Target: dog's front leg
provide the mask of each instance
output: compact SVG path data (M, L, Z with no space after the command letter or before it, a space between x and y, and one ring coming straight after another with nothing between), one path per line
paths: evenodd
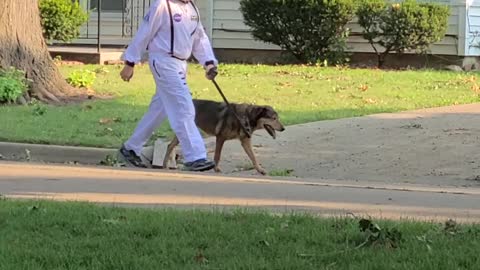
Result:
M216 137L216 142L214 158L215 166L214 170L218 173L222 171L221 170L219 166L219 163L223 146L225 142L225 139L220 137Z
M168 163L172 158L175 154L174 151L175 147L179 144L179 141L177 137L175 136L167 147L167 148L163 162L163 169L168 169Z
M254 153L252 147L251 143L251 139L247 138L243 139L241 139L241 144L243 148L247 154L254 166L257 171L263 175L266 175L267 173L260 165L257 161Z

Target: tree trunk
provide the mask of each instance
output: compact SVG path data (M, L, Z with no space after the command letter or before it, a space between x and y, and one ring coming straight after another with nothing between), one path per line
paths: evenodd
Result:
M388 52L384 52L384 53L377 54L378 61L378 65L376 66L379 68L383 68L386 60L386 58L388 54Z
M67 83L59 72L50 55L45 41L43 37L38 4L38 0L0 0L0 68L15 67L26 72L26 77L34 82L28 94L46 102L59 102L74 91L72 87Z

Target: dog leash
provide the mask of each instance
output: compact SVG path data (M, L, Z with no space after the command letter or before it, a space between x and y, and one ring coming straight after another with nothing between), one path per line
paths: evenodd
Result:
M223 92L215 80L214 78L212 81L215 86L222 97L224 101L231 110L239 122L243 130L246 134L248 138L251 138L251 134L247 127L246 127L238 115L235 111L233 107L228 101Z

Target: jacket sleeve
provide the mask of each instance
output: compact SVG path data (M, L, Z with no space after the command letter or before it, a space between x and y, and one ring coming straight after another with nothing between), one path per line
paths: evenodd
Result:
M205 32L203 25L199 21L199 25L194 35L193 48L192 52L193 56L197 59L202 66L205 66L205 63L209 61L213 61L214 65L218 65L218 61L215 56L210 42L208 37Z
M142 55L147 49L148 45L158 31L161 25L162 17L165 16L165 0L156 0L150 7L148 12L145 16L138 30L133 39L128 46L128 47L123 56L123 60L135 63L139 63L142 59Z

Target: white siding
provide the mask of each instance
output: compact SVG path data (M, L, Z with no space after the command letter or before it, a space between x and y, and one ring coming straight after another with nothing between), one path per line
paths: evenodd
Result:
M202 21L212 42L214 48L235 49L279 50L277 46L256 41L252 37L247 26L243 22L243 16L239 10L240 0L196 0L197 4L200 9ZM421 0L449 4L452 12L446 38L432 46L432 53L442 55L480 55L480 0ZM130 34L122 38L122 14L102 13L102 44L125 45L130 41ZM349 38L348 46L352 52L374 52L366 40L357 35ZM89 37L95 37L97 32L97 14L92 12L88 26ZM133 30L137 28L137 18L141 23L143 12L143 6L133 8ZM355 19L348 25L354 33L361 33L361 28ZM74 43L89 43L93 44L97 41L93 39L88 40L75 40ZM87 27L83 27L82 32L85 36L87 32ZM466 1L471 3L469 9Z
M101 14L101 39L103 44L110 45L126 45L130 42L132 34L131 33L135 34L136 30L143 19L144 14L148 11L149 6L148 1L145 1L145 8L143 5L143 1L133 0L134 5L129 14L124 15L123 17L121 13L103 12ZM97 40L96 40L98 29L98 16L97 12L92 12L88 24L87 24L81 28L81 36L87 38L75 40L73 43L82 44L96 44ZM209 5L212 0L197 0L196 2L201 15L202 23L211 30L211 23L209 23L212 13L208 10L212 10L213 4ZM128 22L125 30L121 27L124 20ZM86 0L80 0L81 3L85 3ZM126 5L130 8L132 5ZM152 4L155 0L151 0ZM129 20L132 23L128 23Z
M255 39L247 32L249 29L243 22L243 16L239 10L240 0L214 0L214 7L213 32L213 44L215 48L240 49L280 49L276 46L253 40ZM459 24L461 21L459 15L459 10L466 5L459 0L432 0L432 1L450 4L452 9L452 15L449 20L449 26L446 38L432 47L432 53L436 54L457 55L458 51L458 44L457 39L459 31ZM358 52L374 52L369 43L359 36L354 36L349 39L348 45L351 51ZM361 32L361 28L354 19L348 26L352 29L352 32Z
M465 31L466 35L465 48L466 55L472 55L476 56L480 55L480 0L467 0L466 17L466 22Z

